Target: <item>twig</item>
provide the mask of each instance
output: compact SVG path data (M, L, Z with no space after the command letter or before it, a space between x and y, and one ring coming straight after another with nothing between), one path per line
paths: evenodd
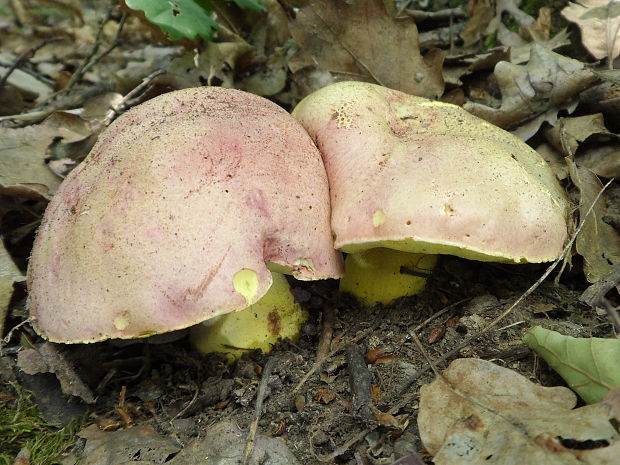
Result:
M170 422L172 425L172 422L186 413L195 403L198 398L199 392L200 394L200 387L197 383L195 386L194 393L192 398L178 413L174 415Z
M8 343L12 337L13 332L23 326L33 321L33 317L31 316L30 316L9 330L8 334L0 341L0 349L3 344L8 344Z
M348 365L349 379L349 383L352 396L352 412L355 417L361 420L367 425L372 424L374 417L372 411L372 397L371 392L372 376L365 362L363 353L360 347L356 344L351 343L346 346L346 353Z
M257 391L254 415L254 419L249 429L243 463L245 465L249 465L254 449L257 431L260 418L262 414L262 409L266 391L270 377L276 362L276 357L270 357L265 364L263 369L261 381Z
M109 83L101 81L92 85L68 94L57 100L46 105L44 104L26 113L14 115L0 116L0 121L14 120L23 124L33 123L42 120L57 110L65 110L81 106L83 102L91 98L111 90L112 88Z
M456 302L449 304L439 311L434 313L429 317L421 323L416 326L413 330L415 333L421 329L426 326L432 321L436 319L444 314L453 308L458 306L472 299L472 297L468 297L460 300Z
M412 336L413 339L420 352L423 356L428 364L435 374L437 376L441 376L439 371L437 369L433 361L430 357L428 353L422 344L417 334L413 333Z
M81 71L81 75L78 79L89 71L92 67L98 63L114 49L118 46L119 42L120 35L124 26L127 16L125 12L121 17L114 37L109 46L95 57L90 60L86 62ZM69 88L70 81L67 86Z
M20 55L17 59L11 66L0 80L0 89L4 87L7 81L10 76L23 62L33 58L36 52L42 48L47 44L59 41L64 39L57 37L44 40L39 44Z
M117 414L121 417L126 428L134 425L135 423L132 418L130 414L126 411L126 387L127 386L123 385L120 392L119 397L119 403L115 410Z
M315 359L316 362L323 360L329 355L333 334L335 321L335 309L331 303L327 303L323 309L323 316L320 336Z
M436 11L430 11L410 9L406 9L404 12L413 19L416 24L418 24L424 21L428 20L436 22L443 22L447 21L452 23L454 19L466 19L467 14L462 6L457 6L459 7L445 9Z
M343 344L332 351L323 359L316 361L311 368L295 387L292 392L294 393L299 390L316 371L319 370L324 362L344 350L347 344ZM438 312L435 313L414 328L414 331L418 331L432 321L445 313L451 309L471 299L471 296L453 303L445 307ZM355 337L348 341L348 343L354 343L364 338L371 332L375 330L380 325L376 324L363 331Z
M114 119L114 118L127 109L127 102L145 89L150 84L152 80L161 75L166 73L166 71L162 69L158 69L144 78L141 83L124 96L117 104L113 105L107 113L102 123L104 126L108 126Z
M295 387L292 392L293 393L297 392L314 373L319 370L323 363L335 355L343 351L347 344L342 344L337 348L333 350L324 358L320 360L317 360L306 374ZM380 323L377 323L363 331L359 334L347 342L349 343L353 343L358 341L364 338L378 327Z
M118 44L120 35L126 19L126 13L122 15L114 38L109 46L99 54L101 44L104 26L111 17L112 7L106 13L101 22L96 35L95 40L90 52L83 61L76 71L73 73L65 87L59 91L52 94L43 101L39 107L42 107L52 100L71 91L74 86L84 75L88 71L96 64L113 50Z
M60 92L65 93L72 89L75 84L82 78L89 63L93 60L100 48L105 24L110 20L111 14L111 9L108 10L101 21L95 37L95 40L90 52L83 61L81 65L76 69L65 86Z

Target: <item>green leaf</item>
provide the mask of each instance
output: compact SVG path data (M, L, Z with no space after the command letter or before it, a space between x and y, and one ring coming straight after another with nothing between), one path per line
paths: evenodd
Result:
M127 6L132 9L143 11L149 21L159 26L168 36L172 41L184 38L195 40L198 35L206 40L212 40L213 30L218 27L217 22L210 16L212 9L210 2L204 1L198 2L194 0L126 0Z
M263 3L263 0L234 0L234 1L240 8L253 10L259 12L265 11L265 7Z
M523 338L524 342L550 365L555 371L559 373L571 388L589 404L600 402L608 391L615 387L620 387L620 339L584 338L575 338L536 326L528 331Z

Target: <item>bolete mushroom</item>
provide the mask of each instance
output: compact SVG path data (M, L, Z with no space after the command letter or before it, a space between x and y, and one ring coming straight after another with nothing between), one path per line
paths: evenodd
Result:
M66 178L46 211L33 248L28 271L29 306L36 330L50 341L69 343L101 341L110 338L138 338L188 327L220 315L241 310L258 302L270 288L273 281L271 269L305 280L336 278L342 274L342 256L334 250L329 221L329 199L327 179L320 155L301 125L284 110L268 100L241 91L211 87L173 91L142 104L125 113L104 132L87 158ZM280 293L289 291L285 278L277 278Z
M569 205L564 192L544 160L529 146L511 134L474 116L457 106L416 97L373 84L358 82L341 82L320 89L303 99L293 112L314 140L321 152L329 179L332 211L331 222L337 248L348 253L341 288L353 293L368 303L387 302L398 296L420 291L425 279L414 275L432 265L433 258L413 257L409 254L451 254L470 259L511 263L542 262L553 260L560 255L568 236L567 222ZM410 280L403 284L394 283L392 277L401 274L402 269L411 268ZM376 252L375 248L392 249L399 252ZM422 260L422 270L415 270L415 262ZM377 272L380 262L384 271Z

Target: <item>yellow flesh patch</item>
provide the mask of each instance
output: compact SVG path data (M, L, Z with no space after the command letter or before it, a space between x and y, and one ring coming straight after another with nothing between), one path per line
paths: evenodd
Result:
M376 210L373 216L372 222L374 227L377 227L385 223L386 219L386 217L385 213L381 210Z
M128 327L130 318L129 317L129 313L130 312L126 311L120 315L114 318L113 323L116 329L120 331L124 330Z
M233 289L245 298L247 305L250 305L256 301L259 285L258 275L254 270L248 269L242 269L233 276Z

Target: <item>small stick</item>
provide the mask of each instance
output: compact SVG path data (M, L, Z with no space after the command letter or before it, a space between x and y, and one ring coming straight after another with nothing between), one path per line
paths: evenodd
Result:
M127 102L139 93L143 91L151 82L152 80L161 75L166 73L164 69L159 69L154 71L144 78L141 83L124 96L118 104L113 105L107 113L103 121L103 126L109 126L114 119L118 115L127 108Z
M364 355L360 347L356 344L351 343L346 346L346 353L348 365L350 390L352 394L352 411L353 415L361 420L366 424L372 423L374 418L372 411L372 397L371 393L372 375L369 370L364 359Z
M319 370L324 362L344 350L345 345L343 344L328 354L324 359L316 361L311 368L292 391L293 393L299 390L316 371ZM433 320L444 314L449 310L471 299L471 297L468 297L448 305L438 312L432 315L414 328L414 331L418 331L424 327ZM357 342L367 336L371 332L378 327L377 323L362 332L347 342L352 343ZM405 389L406 390L410 385L407 385Z
M90 52L70 78L67 84L63 89L48 96L38 107L41 107L60 96L68 93L84 75L88 71L96 64L113 50L119 43L119 38L126 19L126 14L122 15L114 38L109 46L102 52L97 54L100 48L104 26L111 17L112 7L106 13L99 26L93 46Z
M127 411L125 407L126 401L126 387L127 386L123 385L120 392L119 397L119 403L115 410L117 414L121 417L126 428L134 425L135 424L129 413Z
M85 72L86 67L91 60L93 60L101 45L104 26L111 17L111 9L109 9L104 16L101 21L95 37L95 40L90 52L81 64L72 75L66 85L61 92L63 93L67 92L81 79Z
M345 345L343 343L342 345L333 350L324 358L320 360L317 360L306 374L295 387L292 392L293 394L300 389L305 383L315 372L319 370L323 363L330 358L344 350ZM350 343L357 342L365 337L377 328L380 324L376 324L363 331L355 337L348 341Z
M17 59L11 66L0 80L0 89L4 87L7 81L10 76L23 62L33 58L36 52L42 48L47 44L59 41L64 39L57 37L55 38L50 38L43 41L39 44L20 55Z
M323 317L320 337L317 349L315 361L317 362L326 359L329 355L334 328L335 320L335 308L329 303L323 307Z
M243 461L243 465L249 465L254 450L259 421L262 414L262 409L268 382L274 367L277 359L274 357L270 357L265 364L263 369L261 381L258 388L257 393L254 415L254 419L250 427L247 439L246 447Z
M200 386L196 383L193 396L191 400L176 414L173 417L170 421L171 424L178 418L184 415L195 403L198 398L198 396L200 392Z
M94 58L88 61L85 61L85 64L82 69L80 78L85 74L95 65L99 62L106 56L115 48L118 46L119 42L120 35L126 21L127 15L125 12L121 17L114 37L109 46Z

